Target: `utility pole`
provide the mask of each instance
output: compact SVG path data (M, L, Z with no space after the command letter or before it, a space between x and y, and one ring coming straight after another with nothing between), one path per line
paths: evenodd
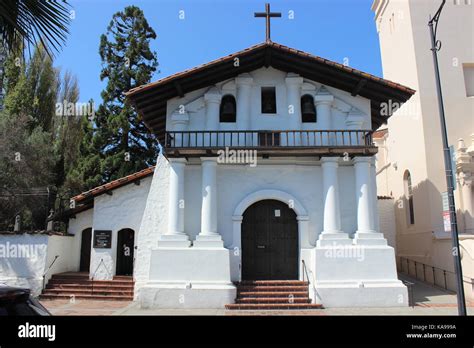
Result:
M447 0L443 0L442 4L434 16L430 20L428 24L430 30L432 47L431 49L434 63L436 84L437 90L440 121L444 154L445 169L447 185L448 200L449 206L452 241L452 250L454 261L455 272L457 284L457 293L458 315L462 316L466 316L466 310L461 261L459 240L454 197L453 193L454 189L453 184L453 173L450 150L448 144L448 140L444 107L440 76L438 60L438 52L441 48L441 41L436 39L438 25L441 12Z

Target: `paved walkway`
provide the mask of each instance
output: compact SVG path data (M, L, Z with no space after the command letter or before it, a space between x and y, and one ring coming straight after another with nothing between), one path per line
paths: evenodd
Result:
M416 305L414 307L392 308L331 308L316 310L283 311L279 310L253 311L228 311L224 309L140 309L137 302L111 301L77 300L73 303L68 300L43 300L42 303L54 315L181 315L185 316L190 315L259 315L263 316L270 315L316 315L320 316L333 315L457 315L456 294L421 282L404 275L400 275L400 279L407 280L414 283L413 290L413 297ZM468 303L468 315L474 315L474 302Z

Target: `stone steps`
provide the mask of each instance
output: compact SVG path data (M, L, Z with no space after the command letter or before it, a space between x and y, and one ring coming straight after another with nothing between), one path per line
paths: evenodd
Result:
M45 288L46 290L53 289L62 289L66 290L70 289L85 290L104 290L108 289L112 290L133 291L134 286L133 285L126 285L128 286L120 285L115 285L83 284L52 284L48 283Z
M126 296L122 295L118 296L106 295L79 295L75 294L71 295L61 294L43 294L39 296L41 300L65 299L70 299L74 296L74 299L78 299L99 300L122 301L133 301L133 296Z
M281 297L259 297L253 298L247 297L249 298L237 298L236 301L237 304L255 303L262 304L282 304L303 303L311 303L311 301L308 297L303 298Z
M79 273L70 272L66 273L54 274L51 278L40 296L40 299L69 299L73 297L76 299L113 300L122 301L132 301L134 296L134 282L132 277L128 276L114 276L112 280L103 281L101 280L90 280L88 273Z
M245 297L243 296L252 297L277 298L289 298L290 296L297 297L309 297L309 292L307 291L297 291L293 292L289 291L290 292L282 291L247 291L243 292L238 292L238 297Z
M230 304L226 305L226 309L231 310L293 310L316 309L321 309L324 307L320 304L315 304L311 303L303 304L280 304L260 303L256 304L253 303L249 304Z
M81 295L85 294L92 295L118 295L133 296L133 289L123 290L98 289L78 289L74 288L72 289L47 289L43 291L43 295L55 294L76 295Z
M314 304L309 297L309 282L293 280L259 280L257 281L243 281L236 284L237 288L237 297L234 304L229 304L224 307L229 310L292 310L315 309L319 309L323 308L321 304Z

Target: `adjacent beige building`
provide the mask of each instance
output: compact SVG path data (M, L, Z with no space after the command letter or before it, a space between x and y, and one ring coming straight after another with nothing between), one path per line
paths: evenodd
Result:
M377 161L377 175L378 195L394 197L397 232L396 250L399 270L410 268L410 273L429 282L455 289L454 270L450 232L446 230L446 221L444 217L443 194L447 191L435 79L428 22L431 15L435 14L442 0L375 0L372 6L380 42L384 78L399 82L414 89L418 92L389 119L387 124L374 137L379 149ZM474 168L474 5L472 0L447 0L440 19L438 38L443 43L439 55L439 61L447 123L449 143L453 152L453 164L456 168L456 188L455 193L466 294L467 298L474 299L473 289L474 267L474 227L473 190ZM385 105L394 108L398 105Z

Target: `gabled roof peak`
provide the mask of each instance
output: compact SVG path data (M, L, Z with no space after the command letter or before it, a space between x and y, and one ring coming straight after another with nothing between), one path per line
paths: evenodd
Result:
M137 87L125 93L135 106L148 128L158 135L158 140L163 141L166 127L166 102L170 99L198 89L211 86L217 83L263 67L271 66L276 69L297 74L310 80L316 81L324 85L349 92L354 96L359 95L371 100L373 130L377 129L381 124L386 122L387 117L380 114L381 108L381 103L388 103L389 100L402 104L414 94L414 90L405 86L317 56L270 41L267 41L212 61L172 75L151 83ZM238 65L234 64L238 58Z

